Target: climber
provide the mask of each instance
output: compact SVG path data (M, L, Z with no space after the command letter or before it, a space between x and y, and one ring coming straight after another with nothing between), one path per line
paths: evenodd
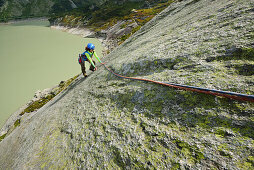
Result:
M80 54L79 55L79 59L78 59L80 66L81 64L81 69L84 76L84 77L88 77L87 76L85 68L85 61L87 61L91 64L90 69L92 71L96 71L97 69L95 65L95 61L91 59L94 55L96 59L101 63L100 59L99 58L94 50L95 49L95 45L91 43L88 43L86 47L85 48L86 51L84 53Z

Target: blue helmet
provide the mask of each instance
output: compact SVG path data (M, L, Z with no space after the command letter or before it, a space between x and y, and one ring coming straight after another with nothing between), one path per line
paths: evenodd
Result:
M91 43L88 43L87 46L88 49L90 49L94 50L95 49L95 45Z

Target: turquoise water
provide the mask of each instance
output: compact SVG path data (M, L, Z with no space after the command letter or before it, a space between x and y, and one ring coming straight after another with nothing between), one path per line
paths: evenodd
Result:
M4 123L12 113L14 113L19 108L32 99L36 91L51 87L58 84L61 80L66 80L80 73L81 73L80 67L76 60L79 53L83 52L85 44L91 42L95 44L98 55L101 56L101 43L96 39L85 39L79 36L48 28L49 23L46 21L27 21L9 25L0 25L0 75L1 79L0 88L0 127L2 127Z

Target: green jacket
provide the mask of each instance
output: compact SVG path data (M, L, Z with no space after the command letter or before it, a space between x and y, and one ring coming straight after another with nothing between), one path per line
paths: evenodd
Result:
M82 54L87 57L83 58L85 59L84 61L86 61L86 59L93 65L95 67L94 63L92 61L92 57L95 56L95 58L100 62L98 63L102 63L96 53L97 52L90 53L92 52L86 51Z

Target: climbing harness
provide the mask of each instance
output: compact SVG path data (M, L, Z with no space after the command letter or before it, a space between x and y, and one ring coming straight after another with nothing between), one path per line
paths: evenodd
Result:
M237 93L233 92L217 90L204 88L197 87L170 83L155 81L147 79L131 77L128 77L120 75L114 72L109 68L104 64L106 63L101 63L107 70L116 76L124 79L128 79L141 81L150 82L162 85L167 86L184 90L197 92L202 93L209 94L217 96L220 96L228 98L237 100L254 102L254 95L250 95Z
M91 59L93 57L94 51L91 55L88 51L86 51L82 54L79 54L78 61L79 65L80 64L85 61L88 61L88 59L86 55L85 56L86 52L90 57Z

